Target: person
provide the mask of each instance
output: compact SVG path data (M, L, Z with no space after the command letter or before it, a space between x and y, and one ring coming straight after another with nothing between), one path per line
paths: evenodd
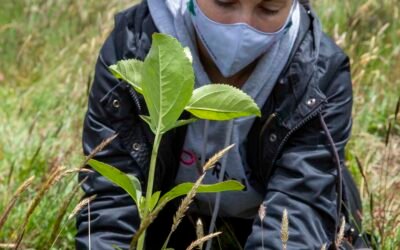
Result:
M287 249L321 249L324 244L334 250L343 216L345 220L345 238L341 247L367 247L361 226L361 203L358 190L345 164L345 147L351 134L353 96L349 60L345 53L322 31L320 21L307 0L143 0L137 5L116 14L114 28L102 47L98 59L83 129L83 148L86 155L90 154L102 141L116 134L116 138L94 157L98 160L107 163L139 178L145 191L150 154L154 137L147 126L138 116L147 112L143 97L125 82L116 79L107 68L119 60L132 58L144 60L151 46L152 33L159 32L173 36L192 52L197 87L212 83L224 83L238 87L251 96L262 110L262 117L245 117L226 122L206 121L201 120L187 126L174 129L165 135L161 143L157 166L155 189L165 192L178 183L195 181L199 176L198 167L216 152L231 144L236 145L206 176L204 183L215 183L222 180L234 179L244 184L244 191L198 195L183 222L171 239L169 247L183 250L196 238L195 225L198 218L203 220L206 232L223 231L222 237L207 244L207 249L282 249L281 222L285 208L289 221ZM89 206L82 209L77 218L76 249L87 249L90 245L92 249L127 249L140 223L136 206L126 193L95 172L79 174L80 181L87 177L82 186L86 197L97 195ZM180 201L175 201L163 211L149 229L146 238L146 249L160 249L170 229L173 214ZM260 217L257 211L266 214Z

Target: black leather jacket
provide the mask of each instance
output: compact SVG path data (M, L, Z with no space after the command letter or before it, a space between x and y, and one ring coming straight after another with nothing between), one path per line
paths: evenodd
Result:
M292 54L271 96L262 109L262 117L256 120L248 136L248 163L252 167L255 183L264 190L267 215L263 222L264 249L281 249L280 228L283 209L287 208L289 216L289 240L287 249L320 249L323 244L334 240L339 222L338 209L350 222L346 228L360 226L359 210L361 206L358 191L344 163L344 149L351 133L352 89L349 60L342 50L322 32L318 19L312 10L305 6L302 10L300 31ZM88 154L105 139L118 132L118 137L94 158L119 168L123 171L138 176L144 186L146 181L153 136L148 127L137 115L147 113L143 98L127 84L114 78L107 67L122 59L133 58L144 59L151 45L151 34L157 31L145 1L116 15L114 29L102 47L96 66L95 76L89 99L88 110L84 121L83 140L84 154ZM79 178L89 177L82 187L87 196L98 195L90 206L90 224L92 249L113 249L113 243L126 250L140 222L136 207L127 194L96 173L81 173ZM185 134L185 127L167 133L161 144L156 177L157 189L167 190L172 184L177 171L178 161ZM88 249L88 209L84 208L78 215L76 243L78 249ZM255 219L252 232L247 240L246 249L261 249L261 227L259 219ZM354 237L359 234L357 228L353 232Z

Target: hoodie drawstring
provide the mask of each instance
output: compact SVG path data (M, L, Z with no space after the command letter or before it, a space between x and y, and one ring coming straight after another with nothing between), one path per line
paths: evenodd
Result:
M208 138L209 120L205 120L204 122L203 137L203 141L201 157L201 167L203 167L205 163L206 157L207 146Z
M216 220L219 212L220 202L221 198L221 194L219 191L216 195L214 208L210 223L209 230L209 234L213 233L214 232ZM234 123L234 120L230 120L228 123L228 127L226 133L226 135L224 145L225 143L224 148L228 147L231 143L231 140ZM225 174L226 169L227 153L223 158L221 162L221 171L220 173L218 182L222 182ZM210 250L212 245L212 239L211 239L207 242L206 249L206 250Z

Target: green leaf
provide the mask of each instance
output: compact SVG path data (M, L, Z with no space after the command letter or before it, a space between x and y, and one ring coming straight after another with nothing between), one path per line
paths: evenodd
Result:
M192 119L184 120L178 120L175 124L171 129L174 128L186 125L194 122L198 120L197 118L190 118Z
M192 97L185 109L198 118L210 120L228 120L240 117L254 115L261 116L260 109L251 97L239 89L229 85L223 84L209 84L194 90Z
M140 181L135 177L131 175L129 176L116 168L112 166L98 161L93 159L88 160L88 165L89 165L103 176L126 191L132 198L135 202L137 205L140 198L137 194L137 190L140 185Z
M129 174L127 174L127 175L131 181L134 186L135 186L136 192L136 196L139 201L142 196L142 191L141 184L139 180L136 176Z
M171 129L182 126L189 124L198 120L197 118L193 118L185 120L180 120L176 121L176 122L174 126L169 129ZM154 134L157 132L155 127L154 129L152 126L153 126L151 121L151 117L143 115L139 115L141 119L145 121L147 123Z
M120 247L115 244L112 244L112 247L116 250L122 250Z
M146 198L142 196L139 200L138 198L139 202L138 201L137 205L139 209L139 214L142 215L144 215L146 211L145 212L146 204ZM143 216L139 216L141 217Z
M220 182L220 183L204 185L200 185L197 191L197 193L212 193L228 191L238 191L243 190L244 186L239 182L234 180L227 180L229 181ZM170 191L163 195L158 204L162 204L164 201L168 202L180 196L185 195L191 190L194 184L195 183L183 183L176 186L170 190Z
M144 62L142 78L142 84L143 94L150 114L152 127L157 129L160 134L164 133L175 126L176 122L180 116L191 97L194 86L194 74L192 65L183 48L179 42L173 37L164 34L154 33L152 46Z
M132 85L137 92L142 93L142 89L141 85L142 81L142 74L143 62L135 59L130 59L128 60L122 60L117 62L117 64L111 65L109 68L110 70L116 78L121 79L127 82Z
M151 198L151 201L149 209L151 212L154 209L157 204L157 203L159 200L161 192L159 191L158 191L154 193L153 194Z
M144 115L139 115L141 119L145 121L149 126L153 133L156 134L157 130L156 132L156 127L153 127L153 123L152 122L151 117Z

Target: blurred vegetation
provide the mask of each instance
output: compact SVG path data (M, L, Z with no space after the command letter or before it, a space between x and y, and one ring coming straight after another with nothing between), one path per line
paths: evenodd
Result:
M0 101L0 194L0 211L3 211L17 188L32 175L35 179L25 193L21 195L0 233L0 243L13 243L16 239L29 206L43 183L58 166L64 166L67 170L77 166L82 162L81 129L87 103L87 96L92 78L94 66L100 47L113 26L113 17L115 13L134 4L135 1L110 0L106 1L91 0L79 1L49 0L32 0L10 1L5 0L0 9ZM48 190L31 217L22 244L23 248L44 249L48 243L57 215L70 193L77 184L75 175L69 174ZM56 245L55 249L73 249L74 220L67 221L65 217L62 222L65 227ZM82 195L76 194L66 214L69 214Z
M121 0L87 0L83 1L45 0L32 0L10 1L5 0L0 9L0 201L0 217L19 186L30 177L34 176L33 183L18 198L4 226L0 231L0 249L17 239L31 203L45 183L60 166L69 169L77 168L82 161L81 138L81 128L95 62L100 47L113 25L114 13L133 5L135 1ZM394 117L400 94L400 25L398 0L362 0L344 1L314 0L313 4L322 21L324 29L351 57L354 92L353 135L347 149L347 164L356 179L362 194L365 207L364 211L365 227L373 236L374 244L382 249L395 249L400 243L399 208L400 196L400 116ZM73 249L74 220L68 220L66 215L56 219L59 214L69 214L81 196L73 192L77 182L74 174L66 174L46 191L29 220L22 243L22 249L42 249L49 244L55 224L60 221L62 230L53 249ZM75 194L67 210L63 211L71 194Z
M325 31L332 36L351 58L354 98L353 123L352 137L347 149L347 164L356 180L360 189L364 204L364 219L365 229L372 234L372 241L377 249L397 249L400 244L400 146L400 116L399 112L400 98L400 6L398 0L369 0L337 1L319 0L313 2L321 18Z

